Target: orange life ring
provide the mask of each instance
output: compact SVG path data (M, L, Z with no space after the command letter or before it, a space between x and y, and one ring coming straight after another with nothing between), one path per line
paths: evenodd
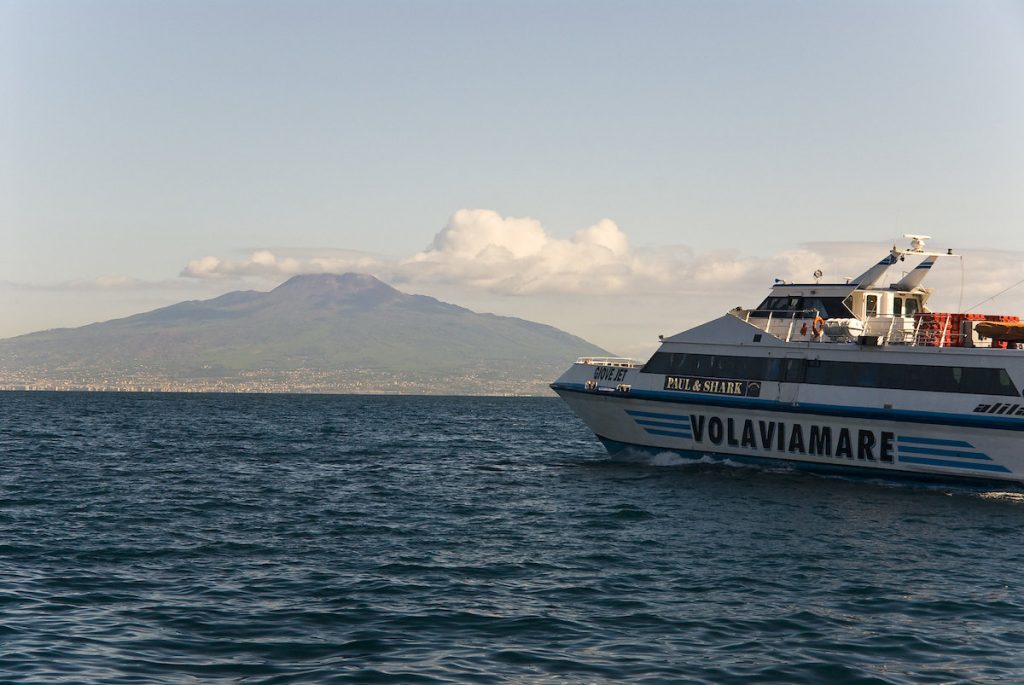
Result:
M819 337L822 335L825 325L825 321L821 316L816 315L814 321L812 325L812 330L815 337Z

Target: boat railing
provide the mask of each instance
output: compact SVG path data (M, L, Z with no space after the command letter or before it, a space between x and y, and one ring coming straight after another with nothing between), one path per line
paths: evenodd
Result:
M598 366L605 366L631 368L638 368L644 365L640 362L631 358L613 357L581 357L576 360L576 364L580 364Z
M945 316L928 318L918 317L915 327L915 332L912 345L917 346L938 347L957 346L950 334L951 316ZM959 338L959 330L954 334Z
M941 347L993 347L992 340L976 339L972 336L973 326L969 326L966 333L963 327L970 322L977 322L981 317L957 313L939 313L925 312L917 316L913 345L918 346Z
M853 343L857 333L834 338L824 335L815 335L812 323L820 314L818 309L800 310L750 310L736 309L729 313L751 325L785 342ZM918 329L920 324L909 317L881 316L873 316L862 322L863 328L859 335L880 339L880 344L912 345L924 335Z
M809 322L813 322L819 315L818 309L792 310L769 310L759 309L755 310L738 308L731 311L732 315L761 330L787 342L794 340L809 340L813 335Z

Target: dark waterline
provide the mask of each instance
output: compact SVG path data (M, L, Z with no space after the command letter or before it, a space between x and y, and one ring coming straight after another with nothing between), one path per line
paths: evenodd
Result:
M557 399L67 393L0 393L0 681L137 683L458 682L947 683L1024 681L1024 598L1021 584L1024 495L934 486L894 486L792 473L685 463L668 455L641 463L609 459L595 439Z

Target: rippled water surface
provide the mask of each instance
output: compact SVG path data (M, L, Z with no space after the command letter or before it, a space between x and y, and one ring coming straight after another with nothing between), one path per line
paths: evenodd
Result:
M0 397L0 674L2 682L205 683L377 682L736 683L920 683L1024 681L1024 503L1020 494L858 482L800 474L685 463L671 457L644 463L612 460L558 399L2 393Z

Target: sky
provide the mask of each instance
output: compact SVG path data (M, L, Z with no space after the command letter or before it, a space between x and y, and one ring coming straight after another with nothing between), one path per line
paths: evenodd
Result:
M906 233L932 235L932 245L967 255L935 268L936 304L968 307L1024 278L1024 1L603 1L151 2L0 0L0 337L93 322L238 289L268 290L297 272L365 270L408 292L428 294L475 309L550 323L620 354L645 355L657 339L740 306L759 303L774 277L806 279L818 267L830 278L860 273ZM987 308L1024 314L1023 286L993 300Z

